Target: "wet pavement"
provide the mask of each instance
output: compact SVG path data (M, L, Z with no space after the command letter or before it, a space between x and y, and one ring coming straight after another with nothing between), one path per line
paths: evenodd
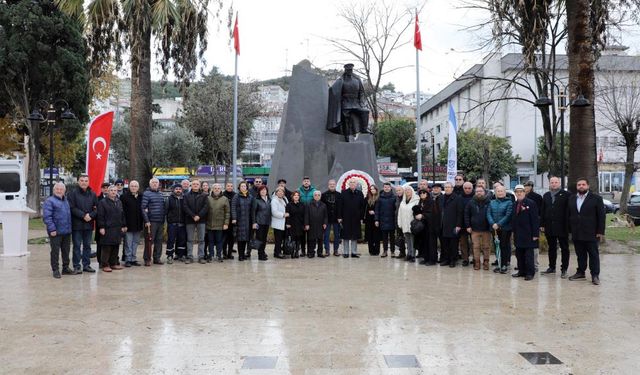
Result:
M115 272L66 276L59 280L51 278L47 245L31 245L29 257L0 259L0 373L17 374L341 374L634 374L640 362L640 256L628 255L602 255L602 285L596 287L588 281L568 281L556 276L538 276L531 282L468 267L428 267L380 257L279 260L238 262L140 267ZM546 256L540 256L542 266L546 266ZM572 254L572 271L576 260Z

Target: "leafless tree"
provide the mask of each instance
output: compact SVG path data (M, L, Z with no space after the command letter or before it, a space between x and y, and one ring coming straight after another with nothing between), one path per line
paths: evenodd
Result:
M624 147L626 152L625 159L625 170L624 181L620 203L620 213L626 213L629 193L633 174L638 168L634 161L635 153L638 149L640 140L638 136L640 132L640 80L634 76L622 76L611 72L605 74L598 82L597 98L601 104L597 115L599 126L621 136L623 140L619 146Z
M351 35L327 39L339 52L356 60L356 71L363 75L368 104L371 110L375 130L380 112L377 101L377 96L383 76L408 66L401 66L389 68L387 62L394 51L409 43L411 39L406 37L406 32L413 23L413 13L407 9L400 9L396 3L391 1L361 3L354 6L346 5L341 7L338 12L338 16L351 28Z

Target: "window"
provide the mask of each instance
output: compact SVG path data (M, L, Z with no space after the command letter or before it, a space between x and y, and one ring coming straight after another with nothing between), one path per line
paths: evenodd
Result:
M0 193L16 193L20 191L20 177L18 173L10 172L4 172L0 174Z
M442 126L438 125L436 127L436 134L439 134L441 131L441 127Z
M635 195L630 198L629 203L634 204L640 204L640 195Z

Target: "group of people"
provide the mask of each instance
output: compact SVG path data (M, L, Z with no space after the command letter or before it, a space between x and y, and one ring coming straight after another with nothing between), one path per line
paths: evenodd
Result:
M83 175L78 178L78 187L67 193L64 183L54 185L54 194L44 202L43 215L50 241L53 277L96 271L90 265L94 226L98 261L103 272L110 272L128 267L138 266L137 249L142 237L152 244L143 256L144 266L161 265L166 223L166 262L203 263L233 259L236 251L240 262L249 259L254 248L260 261L267 261L266 247L269 228L273 229L275 258L324 257L332 255L358 259L358 241L364 236L369 255L402 259L411 263L422 257L421 264L455 267L461 258L463 267L472 264L475 270L489 270L491 248L498 250L493 272L504 274L509 272L512 253L511 244L516 246L517 272L511 276L532 280L536 272L540 231L545 233L549 249L549 265L544 274L555 274L558 244L561 250L561 278L567 278L570 254L568 238L571 234L578 261L577 271L569 280L584 279L588 262L593 284L599 284L599 265L598 242L604 235L605 210L601 197L589 191L587 179L577 179L575 195L561 189L559 177L550 177L550 190L542 196L534 192L532 182L516 186L512 196L499 181L489 191L484 179L475 180L475 186L458 174L454 183L430 184L425 180L419 181L417 193L413 188L383 184L381 191L372 184L364 194L355 179L349 180L347 189L338 192L335 180L329 180L326 192L316 189L305 176L299 189L289 191L285 179L280 179L272 194L258 177L251 186L244 180L236 187L231 183L210 185L197 179L185 180L173 186L170 196L163 195L158 179L151 179L147 190L141 193L138 181L131 181L126 191L120 179L115 185L103 184L99 196L90 190L88 176ZM72 267L69 258L71 241L73 245ZM61 254L63 263L61 272L58 261ZM121 242L123 246L122 257L118 256ZM196 256L193 248L196 241L198 247Z

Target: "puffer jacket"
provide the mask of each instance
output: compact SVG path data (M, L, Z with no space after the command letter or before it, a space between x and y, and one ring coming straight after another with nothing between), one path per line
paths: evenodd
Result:
M269 226L271 223L271 200L267 197L266 201L260 197L254 199L252 206L252 217L255 218L253 222L258 224L260 226Z
M254 198L250 194L245 195L238 193L233 198L231 206L231 219L236 221L234 228L236 241L240 241L245 242L251 240L251 228L253 223L252 208Z
M509 197L501 198L502 199L497 198L491 201L489 207L487 211L487 219L491 227L494 224L498 224L501 229L510 231L512 228L511 223L512 219L513 207L513 203Z
M313 201L313 195L316 189L313 185L310 185L309 189L307 190L302 186L299 187L298 191L300 194L300 202L304 204L307 204Z
M70 206L68 200L63 195L62 199L54 195L46 199L43 205L43 219L48 235L55 231L57 235L64 235L72 233L72 222Z
M221 195L217 196L212 195L207 198L208 206L208 213L207 220L206 229L211 230L224 230L223 226L230 224L230 205L228 200L225 196Z
M376 202L375 211L375 221L379 222L379 226L381 230L386 231L390 231L395 230L396 226L396 198L394 193L392 192L387 193L383 191Z
M165 209L165 200L160 190L154 190L147 188L143 195L142 202L142 210L144 222L147 223L151 222L158 223L164 223L166 214Z
M465 228L471 228L472 231L477 232L486 232L490 231L490 226L487 217L487 213L490 202L488 198L480 199L475 197L465 206L464 217Z

